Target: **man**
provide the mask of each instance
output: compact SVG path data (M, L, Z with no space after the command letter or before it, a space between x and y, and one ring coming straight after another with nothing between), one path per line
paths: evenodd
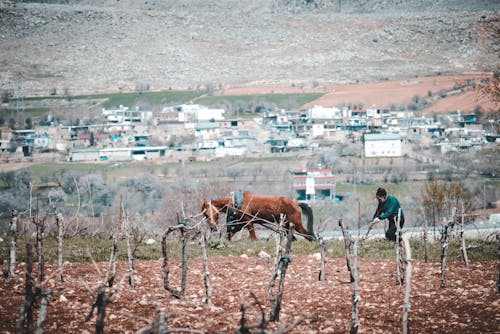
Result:
M384 188L378 188L376 193L376 197L378 201L378 206L374 215L373 219L368 228L371 229L375 224L384 219L388 219L389 223L389 227L385 235L386 239L394 241L396 240L396 222L398 218L398 214L400 213L400 227L402 228L405 221L403 212L401 208L400 204L397 198L392 195L388 195Z

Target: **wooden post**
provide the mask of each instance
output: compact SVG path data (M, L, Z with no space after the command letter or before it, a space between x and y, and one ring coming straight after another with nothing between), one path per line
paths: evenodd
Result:
M499 264L498 269L497 285L496 288L497 293L499 293L500 291L500 264ZM498 245L498 249L499 263L500 263L500 233L497 233L496 236L497 243Z
M24 332L31 333L32 328L33 316L33 305L34 301L33 282L32 274L33 264L33 247L31 243L27 243L26 246L27 261L26 265L25 282L25 297L23 305L21 307L19 317L16 323L15 333L22 333ZM26 330L24 331L24 327Z
M8 276L12 279L16 277L15 269L16 271L16 256L17 234L17 221L18 219L17 214L17 210L11 210L10 215L11 213L11 219L9 228L10 234L9 260L8 267Z
M167 317L163 311L159 309L158 308L157 313L157 314L152 324L145 327L136 332L135 334L166 334L171 333L166 323L167 319ZM189 332L197 333L196 332L198 331L193 331L189 330Z
M344 239L346 263L350 276L350 283L354 282L354 278L353 269L351 265L350 259L351 255L350 252L352 241L352 240L349 234L346 230L343 224L343 220L341 218L339 221L339 225L341 228Z
M135 288L134 283L134 274L135 270L134 265L134 260L131 248L130 241L130 232L128 222L128 220L125 213L123 215L123 225L125 233L126 239L127 253L129 269L129 285L133 288ZM125 212L122 204L122 211Z
M202 232L201 238L202 254L204 266L204 282L206 294L206 304L210 307L214 306L212 304L211 298L212 294L210 280L210 274L208 264L208 259L206 247L206 237L205 233Z
M96 334L100 334L104 333L106 307L107 303L107 299L105 294L105 290L104 286L100 285L98 289L97 296L96 304L97 310L97 318L95 327L96 333Z
M447 258L448 242L449 233L453 227L454 223L451 219L447 224L443 225L441 235L441 287L444 288L446 287L446 262Z
M428 233L428 229L427 218L424 209L423 213L424 221L424 232L423 236L424 248L424 262L427 263L428 263L429 259L429 255L428 257L429 252Z
M50 289L44 289L40 291L41 295L41 299L39 312L37 320L37 326L35 332L35 334L43 334L43 326L46 320L47 311L48 305L49 304L48 299L51 294L51 293Z
M110 275L107 281L108 285L108 287L112 287L113 286L116 275L116 261L118 245L117 246L118 240L118 231L115 230L111 233L113 233L112 238L112 247L109 261L108 266L108 272L110 272Z
M163 264L163 283L164 289L165 289L170 292L173 296L180 299L182 297L179 291L172 287L169 282L169 264L167 248L166 244L166 240L168 233L167 231L163 236L162 238L162 242Z
M185 295L187 276L188 264L187 243L187 237L185 231L185 227L184 227L180 229L182 245L182 261L181 286L180 293L182 297L183 299Z
M359 302L361 298L359 294L359 260L358 251L359 253L358 244L358 240L354 240L354 263L353 272L351 272L353 281L352 308L352 318L351 325L350 334L357 334L359 327Z
M112 245L108 267L108 273L110 273L109 277L107 281L108 287L112 287L114 283L116 276L116 261L118 249L118 236L120 232L120 227L123 220L123 208L124 207L120 206L120 210L118 224L113 224L112 231Z
M95 300L88 315L86 317L84 322L89 322L93 315L94 309L97 309L97 317L95 327L95 333L100 334L104 333L106 308L109 303L114 301L125 279L126 275L124 275L120 280L114 289L110 289L109 294L106 294L105 281L101 282L97 289L97 293L95 295L89 288L89 291Z
M294 224L290 224L287 238L287 242L284 256L280 260L277 267L275 272L271 280L270 285L269 291L272 297L270 301L271 303L270 321L274 322L279 320L279 316L281 308L282 294L283 294L285 277L288 266L291 261L290 253L291 249L291 245L293 240L294 228ZM279 289L276 298L274 298L273 289L275 283L275 279L280 275Z
M170 333L169 329L167 325L167 317L163 311L159 310L157 312L157 319L153 329L153 333L164 334Z
M38 259L39 275L39 281L41 282L45 280L44 254L45 220L47 217L47 213L44 218L40 219L39 214L38 199L37 202L35 212L35 216L33 217L32 221L36 227L36 250Z
M405 290L403 307L402 320L402 333L405 334L409 333L408 328L408 312L411 306L410 301L411 282L412 270L412 265L411 250L409 242L405 237L402 243L404 243L405 257L406 270L405 271Z
M399 209L398 214L396 221L396 238L395 242L396 262L396 271L397 283L402 286L403 280L403 262L401 248L401 241L400 243L401 235L400 225L401 213L401 209Z
M63 246L64 228L63 217L62 215L59 211L56 215L56 223L58 231L57 238L57 263L59 274L58 274L60 282L64 282L63 269L63 252L62 250Z
M286 216L284 214L280 214L279 228L277 229L277 233L275 233L275 268L276 269L279 264L280 260L282 257L285 250L283 246L283 239L285 231Z
M164 288L168 291L175 297L180 299L184 297L186 285L187 271L187 238L186 233L187 227L183 224L180 223L176 226L170 227L164 234L162 240L163 266L163 270ZM178 290L174 288L170 285L168 280L169 272L168 256L167 252L166 239L168 235L175 230L180 230L182 242L182 269L181 288Z
M320 268L319 277L318 277L320 281L324 281L326 279L325 275L325 242L322 236L320 234L319 238L321 250L321 259Z
M460 234L461 250L462 258L465 264L465 268L469 268L469 261L466 247L464 234L465 226L465 221L464 217L465 215L463 205L462 203L462 211L460 223Z

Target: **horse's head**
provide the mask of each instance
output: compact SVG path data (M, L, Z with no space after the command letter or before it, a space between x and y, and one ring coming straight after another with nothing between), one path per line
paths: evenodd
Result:
M202 207L202 211L204 215L207 219L208 223L209 226L212 231L216 231L217 229L218 220L220 211L210 202L212 201L204 201Z

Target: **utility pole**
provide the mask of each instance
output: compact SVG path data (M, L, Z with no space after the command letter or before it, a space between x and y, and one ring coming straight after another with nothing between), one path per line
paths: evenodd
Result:
M23 77L21 72L18 73L17 88L16 107L16 116L18 116L20 111L24 113L24 108L23 89Z
M483 180L483 210L486 210L486 182L487 181Z

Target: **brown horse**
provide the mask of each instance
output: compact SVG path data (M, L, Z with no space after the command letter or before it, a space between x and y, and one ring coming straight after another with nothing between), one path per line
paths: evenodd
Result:
M229 240L239 231L244 227L248 229L251 240L257 240L255 232L254 223L258 223L269 227L269 224L279 224L282 216L285 217L286 227L293 223L296 231L310 241L316 240L313 229L313 219L312 210L306 203L302 203L285 197L278 197L258 195L247 191L242 193L241 199L235 199L236 196L223 198L214 199L210 201L204 201L202 208L203 214L208 220L208 224L212 230L217 230L218 217L221 212L226 214L227 230L227 236ZM302 213L307 217L307 231L304 227L302 223Z

